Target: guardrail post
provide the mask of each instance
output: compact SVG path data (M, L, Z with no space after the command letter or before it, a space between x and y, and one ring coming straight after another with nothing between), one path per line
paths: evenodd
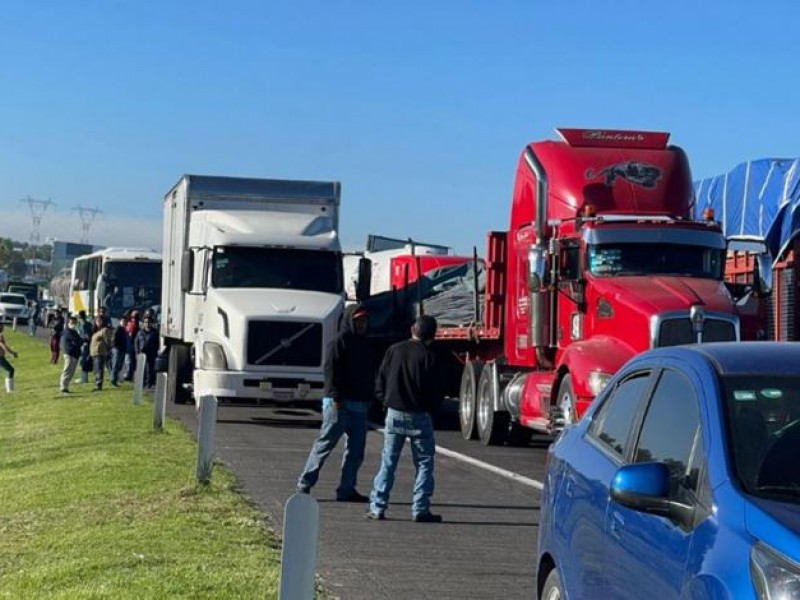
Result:
M146 365L146 357L143 353L139 353L136 357L136 369L134 375L133 400L133 405L142 405L142 398L144 382L144 378Z
M298 493L289 498L285 507L281 572L279 600L314 600L319 521L319 509L317 501L310 495Z
M166 393L167 373L158 373L156 379L156 385L154 399L153 428L158 431L162 430L165 421L166 401Z
M199 400L199 421L197 471L197 480L201 483L206 484L210 483L213 466L214 450L214 438L217 415L217 400L215 396L209 395L204 395Z
M18 319L17 317L13 317L12 325L12 329L13 331L17 331L18 323Z

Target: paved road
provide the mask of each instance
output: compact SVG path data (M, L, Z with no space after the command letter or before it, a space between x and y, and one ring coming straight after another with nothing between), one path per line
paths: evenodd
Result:
M536 489L447 456L437 455L434 509L446 518L443 524L420 524L410 521L410 502L414 468L406 449L386 521L376 522L364 520L365 506L334 502L341 448L329 461L313 494L320 504L321 520L318 570L325 586L336 598L347 600L495 599L535 598L534 580L539 493ZM293 492L295 483L319 427L318 413L297 409L222 407L219 412L216 435L217 455L239 478L247 494L275 521L277 531L281 531L283 503ZM455 428L457 422L453 413L443 420L436 441L442 446L541 481L547 441L541 440L526 448L484 448L477 442L465 442ZM366 458L359 489L368 494L371 481L378 468L382 439L380 432L372 431L368 436ZM168 410L196 433L196 414L192 406L170 406Z

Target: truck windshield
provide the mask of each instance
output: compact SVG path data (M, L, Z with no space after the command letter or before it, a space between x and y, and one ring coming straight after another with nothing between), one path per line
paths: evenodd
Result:
M724 250L700 246L673 244L662 244L618 243L618 244L589 245L589 269L591 273L602 276L611 275L617 276L634 275L671 275L721 280L723 276L724 262Z
M104 276L98 284L98 301L109 310L110 317L118 318L127 310L131 309L144 310L160 304L161 296L161 263L156 261L109 261L104 264Z
M290 289L341 294L343 287L342 267L340 254L327 251L253 247L217 247L214 252L212 262L211 285L217 288L259 288Z

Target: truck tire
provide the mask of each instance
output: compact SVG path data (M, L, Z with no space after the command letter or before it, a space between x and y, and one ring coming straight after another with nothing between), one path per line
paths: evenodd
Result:
M476 411L476 402L478 383L483 366L481 362L468 360L464 365L461 380L459 392L459 420L462 437L466 440L477 439L476 419L475 415Z
M508 434L508 444L511 446L518 446L520 447L527 446L532 438L533 434L533 430L516 422L512 422Z
M183 384L189 382L189 378L187 375L191 373L191 366L189 360L189 348L181 344L174 344L169 347L167 382L167 394L166 401L178 404L185 404L191 402L191 394L185 389Z
M543 600L560 600L565 597L562 585L560 579L560 575L557 569L553 568L548 574L544 584L540 598Z
M477 426L480 442L484 445L498 445L504 443L508 437L510 421L510 416L507 411L494 411L494 388L491 369L483 369L479 381L476 402L477 406L476 415Z
M551 415L551 427L556 433L564 429L564 428L577 422L576 403L576 398L573 387L571 377L568 373L562 379Z

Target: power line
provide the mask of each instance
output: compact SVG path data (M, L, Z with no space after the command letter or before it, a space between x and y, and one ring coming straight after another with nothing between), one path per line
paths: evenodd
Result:
M86 243L87 245L90 241L90 230L93 223L97 216L103 212L98 207L92 208L80 206L75 206L73 210L78 212L79 217L81 221L82 231L81 243Z
M32 218L32 229L29 238L30 245L39 245L41 241L40 227L44 214L50 206L56 205L51 199L43 200L35 199L27 196L19 201L28 205Z

